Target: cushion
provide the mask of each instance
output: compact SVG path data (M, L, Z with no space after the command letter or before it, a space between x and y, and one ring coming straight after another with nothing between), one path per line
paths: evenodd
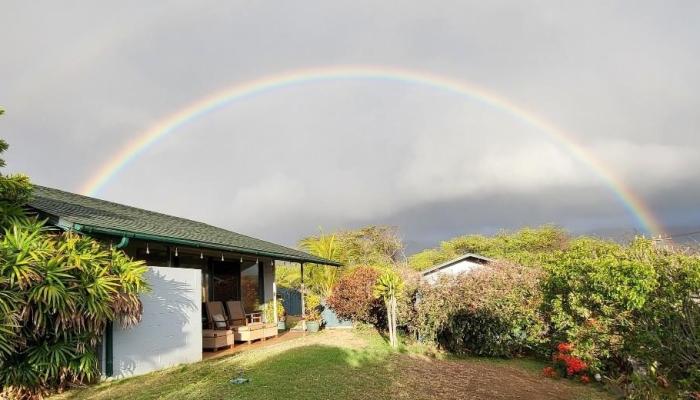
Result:
M220 314L216 314L212 316L212 318L214 322L214 326L218 328L225 328L226 326L226 319Z

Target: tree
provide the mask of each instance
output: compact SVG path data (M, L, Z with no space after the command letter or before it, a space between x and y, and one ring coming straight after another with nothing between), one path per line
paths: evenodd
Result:
M310 236L300 240L300 247L314 254L335 260L345 265L365 265L388 266L404 261L404 246L395 227L370 225L359 229L339 231L332 234L324 234L322 230L318 236Z
M392 266L398 263L405 261L404 246L402 241L397 232L396 227L372 225L359 229L340 232L338 235L340 241L341 257L341 261L348 265L361 265Z
M424 250L410 257L409 264L413 269L420 271L469 253L473 253L493 258L510 261L529 266L541 264L547 254L564 248L570 240L569 234L564 230L558 227L550 225L546 225L536 228L524 228L514 232L502 231L493 236L473 235L461 236L442 242L438 248Z
M14 219L20 218L24 215L22 208L29 200L31 195L31 185L28 177L20 174L7 176L0 173L0 227L4 228ZM0 138L0 155L8 149L8 145L4 140ZM6 166L4 159L0 158L0 169ZM4 114L4 110L0 107L0 115Z
M374 288L374 296L383 300L386 308L390 345L394 348L398 347L398 342L396 330L397 324L397 299L403 287L403 282L397 273L391 270L386 270L378 278Z
M343 267L334 267L312 264L305 264L305 282L311 291L324 297L328 297L340 277L355 266L368 265L387 267L393 267L404 262L404 246L394 227L382 226L368 226L360 229L339 231L328 234L322 231L317 235L305 237L299 241L299 248L309 253L342 263ZM301 286L298 266L287 267L279 265L278 270L278 285L297 288Z

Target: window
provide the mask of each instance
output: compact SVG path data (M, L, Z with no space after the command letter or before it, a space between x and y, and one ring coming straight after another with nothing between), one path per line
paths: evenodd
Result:
M241 300L246 311L247 312L251 312L260 308L262 295L260 273L260 263L245 261L241 267Z
M211 300L217 301L240 300L240 293L239 289L240 285L238 262L221 262L217 261L212 263L210 283L211 287Z

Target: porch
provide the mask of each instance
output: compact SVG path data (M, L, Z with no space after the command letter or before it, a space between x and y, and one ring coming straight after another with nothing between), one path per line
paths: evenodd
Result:
M239 302L245 313L260 313L261 322L276 326L278 322L278 295L275 280L277 264L298 265L303 275L304 263L265 256L184 246L173 246L162 243L139 240L131 240L124 250L133 257L145 261L149 267L166 267L173 269L196 270L201 282L198 289L191 289L200 292L200 313L201 320L197 328L203 335L205 330L220 329L212 324L211 316L207 314L207 303L218 302L224 306L223 315L227 318L233 318L227 306L227 302ZM202 344L201 357L206 359L271 344L298 336L305 330L303 311L304 299L301 295L301 305L302 315L296 316L300 320L293 331L275 331L278 337L270 337L273 333L267 333L263 336L257 335L251 343L244 339L237 338L233 346L213 351ZM188 324L195 325L196 321L190 320ZM195 301L196 296L190 296Z
M250 344L238 343L234 346L230 348L217 351L207 351L203 352L202 357L203 360L207 360L244 352L246 351L274 346L287 341L306 336L308 334L303 331L293 331L283 331L276 337L254 342Z

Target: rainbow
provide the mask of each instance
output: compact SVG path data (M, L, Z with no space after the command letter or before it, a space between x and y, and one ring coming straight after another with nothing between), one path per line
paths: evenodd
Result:
M426 72L382 66L330 66L291 71L262 77L254 80L238 83L207 96L164 118L137 136L117 152L91 177L82 186L81 193L88 195L95 196L117 175L146 150L179 128L213 111L224 107L234 102L263 93L312 82L348 80L374 80L391 81L426 86L477 101L505 112L521 122L535 128L546 135L579 161L586 165L601 178L640 226L652 235L660 235L664 233L662 226L641 198L606 166L603 162L590 152L573 136L534 114L492 92L463 81Z

